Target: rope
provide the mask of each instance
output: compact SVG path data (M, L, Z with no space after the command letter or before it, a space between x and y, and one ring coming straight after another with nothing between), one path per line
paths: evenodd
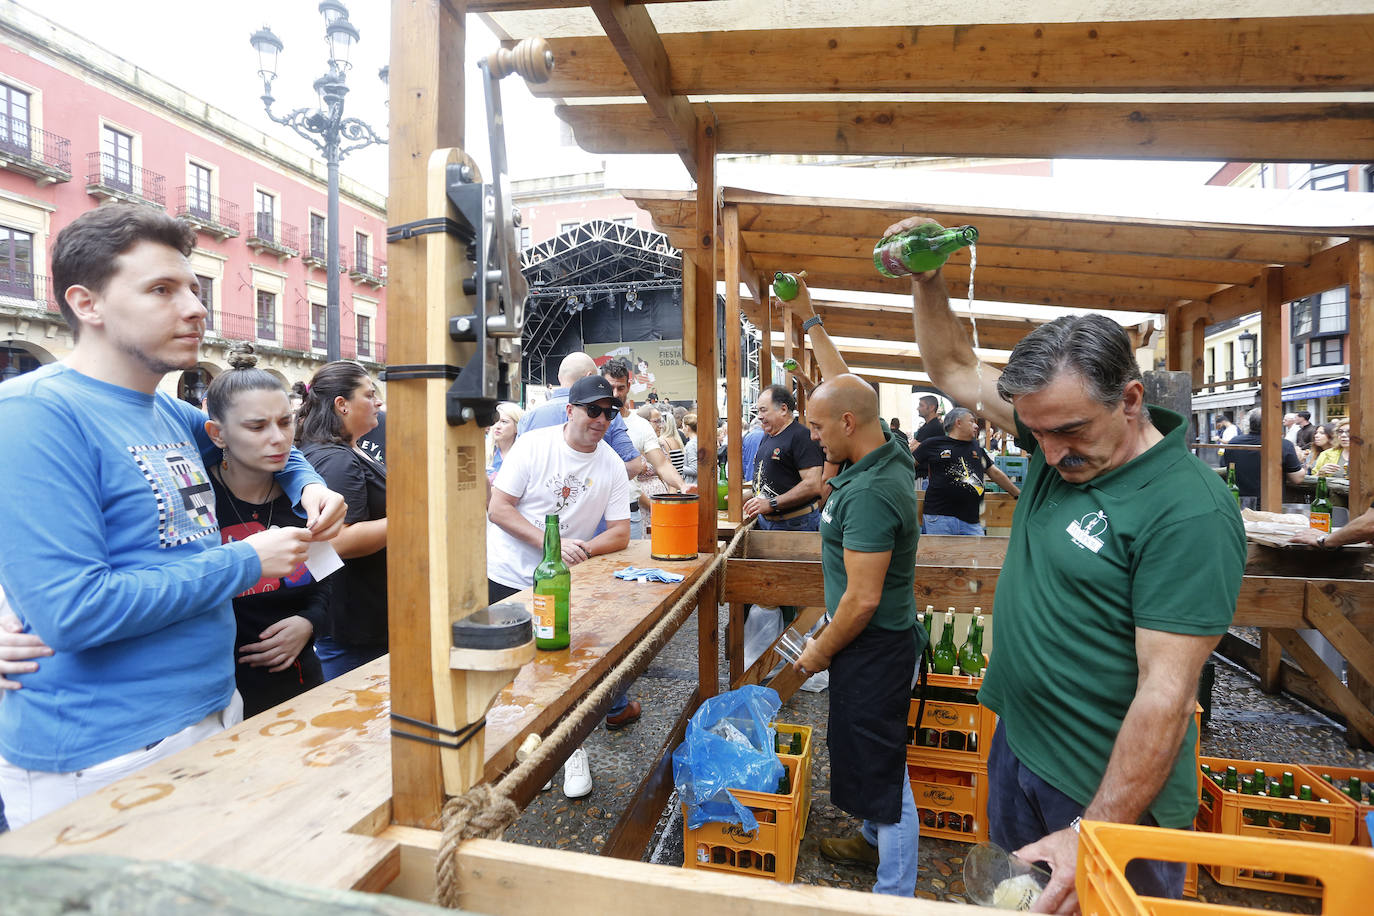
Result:
M755 523L753 519L738 528L726 549L715 556L695 582L626 657L562 719L560 723L523 762L509 772L494 786L482 784L447 800L442 813L442 833L436 866L436 904L453 909L458 907L460 893L457 870L457 847L465 840L473 838L498 839L519 816L521 810L510 797L511 791L531 776L534 770L561 751L587 717L596 713L635 676L642 665L662 648L695 608L698 595L728 557L732 555Z

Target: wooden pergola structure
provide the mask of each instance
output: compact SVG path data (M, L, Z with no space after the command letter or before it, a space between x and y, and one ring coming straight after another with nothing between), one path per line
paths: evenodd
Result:
M393 0L389 220L392 227L445 215L443 166L464 161L463 85L476 72L464 58L465 15L480 12L509 37L547 36L558 65L541 92L567 101L558 110L589 151L676 153L697 183L696 193L636 196L684 253L684 353L698 368L699 428L715 427L718 324L736 328L740 310L804 355L794 318L765 300L766 273L805 266L817 288L897 291L863 263L885 224L916 212L980 227L979 295L1006 301L1155 313L1166 317L1169 368L1200 372L1205 325L1260 310L1265 353L1278 351L1278 311L1285 300L1348 283L1355 454L1351 461L1352 504L1369 499L1374 453L1362 423L1374 414L1374 339L1365 317L1374 301L1374 229L1174 224L1030 212L965 212L910 203L781 198L717 184L719 152L1241 159L1267 161L1365 161L1374 147L1374 105L1349 93L1374 93L1374 14L1335 7L1336 15L1256 18L1253 3L1222 2L1188 20L1101 21L1069 2L1052 22L965 23L964 4L931 5L922 15L949 15L938 25L862 25L910 15L910 4L863 0L807 5L816 21L787 22L785 0L664 3L617 0ZM391 653L388 679L381 661L303 697L293 720L243 727L162 775L141 776L138 791L93 796L71 807L84 821L0 838L0 850L52 856L80 850L215 861L262 873L413 896L430 891L443 803L510 763L510 756L485 757L482 737L454 750L388 737L389 713L453 729L479 720L492 693L487 672L450 669L451 625L486 606L482 430L445 423L446 379L396 379L389 386L389 525ZM953 913L951 906L800 887L470 840L454 854L468 909L493 913L715 910L720 913ZM1335 699L1357 730L1374 738L1374 581L1248 574L1235 622L1274 628L1279 640ZM393 364L465 366L472 346L450 340L447 319L463 304L464 255L456 241L437 233L390 244L388 343ZM698 603L699 702L717 690L719 601L806 604L824 603L815 537L759 537L712 573ZM917 601L990 609L1005 540L922 538ZM908 312L824 303L831 330L896 346L896 355L851 352L876 374L916 366ZM1352 663L1348 689L1291 632L1314 625L1330 636ZM246 812L234 789L248 765L279 767ZM1032 321L979 320L984 345L1009 347ZM699 549L710 558L718 552L716 507L702 501ZM1277 360L1266 360L1261 385L1268 415L1279 413ZM280 834L281 802L300 804L307 833ZM641 808L666 797L662 765L641 786ZM726 370L738 402L739 335L726 334ZM1265 502L1277 503L1278 469L1266 454ZM715 451L703 436L700 478L713 477ZM560 698L546 697L535 729L546 729ZM193 822L207 839L198 845L178 831ZM949 269L956 287L965 268L957 257ZM717 281L726 283L724 314L717 308Z

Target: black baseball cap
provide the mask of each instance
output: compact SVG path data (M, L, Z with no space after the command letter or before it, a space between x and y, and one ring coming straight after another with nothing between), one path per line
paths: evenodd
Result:
M568 403L572 405L583 405L596 402L608 398L616 408L620 408L623 403L619 398L615 397L614 390L608 381L600 375L590 375L577 380L571 387L569 394Z

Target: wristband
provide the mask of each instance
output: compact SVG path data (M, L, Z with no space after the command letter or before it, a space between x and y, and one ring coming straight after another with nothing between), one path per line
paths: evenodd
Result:
M802 325L802 329L803 333L807 332L811 328L815 326L823 326L822 320L819 315L814 315L804 321Z

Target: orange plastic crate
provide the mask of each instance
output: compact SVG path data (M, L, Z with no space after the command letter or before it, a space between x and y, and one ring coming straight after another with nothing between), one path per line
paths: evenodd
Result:
M1199 771L1199 784L1202 795L1196 822L1198 831L1280 841L1343 845L1350 844L1354 836L1354 805L1342 803L1339 792L1321 779L1310 783L1314 796L1327 802L1249 796L1225 791ZM1286 866L1282 872L1276 866L1289 864L1282 856L1276 856L1258 870L1204 863L1215 880L1223 884L1307 896L1322 896L1322 888L1293 868ZM1330 827L1325 831L1294 831L1264 824L1245 824L1242 811L1249 808L1329 819ZM1203 756L1200 760L1216 772L1224 773L1227 766L1236 766L1241 775L1249 775L1257 766L1276 777L1290 769L1300 783L1302 768L1296 765L1259 761L1244 761Z
M1340 916L1365 912L1374 889L1374 850L1320 843L1255 838L1086 821L1081 826L1076 885L1080 908L1084 916L1202 916L1206 914L1252 916L1254 909L1139 896L1124 877L1124 867L1136 857L1198 863L1240 871L1255 870L1282 861L1290 872L1321 881L1322 913Z
M748 875L788 882L793 880L804 817L800 758L788 755L780 757L792 781L790 796L736 789L731 791L738 801L752 810L759 821L757 831L750 832L733 823L709 822L694 830L686 826L687 811L683 805L684 833L684 867Z
M1325 785L1329 785L1320 777L1324 774L1340 780L1346 780L1353 776L1359 778L1363 784L1374 784L1374 770L1312 765L1298 765L1307 775L1308 785L1320 781ZM1357 812L1355 844L1368 847L1372 845L1366 818L1369 813L1374 810L1374 805L1362 802L1357 803L1342 790L1337 790L1344 802L1355 807Z
M912 698L909 705L908 722L908 761L932 768L951 768L986 767L990 744L998 717L982 704L926 700L922 723L915 723L920 701ZM928 674L928 686L934 688L950 688L975 691L981 686L981 679L969 676ZM960 735L963 749L921 744L922 730L930 729L942 739L947 733Z
M988 837L987 811L988 781L986 768L969 770L926 767L908 762L908 771L911 787L921 821L920 833L924 837L935 837L969 843L986 841Z
M809 817L811 794L811 781L813 753L812 748L812 730L810 726L775 722L771 723L778 732L789 734L798 733L802 735L801 755L779 754L780 758L798 759L800 763L801 802L800 807L801 812L799 837L804 836Z

